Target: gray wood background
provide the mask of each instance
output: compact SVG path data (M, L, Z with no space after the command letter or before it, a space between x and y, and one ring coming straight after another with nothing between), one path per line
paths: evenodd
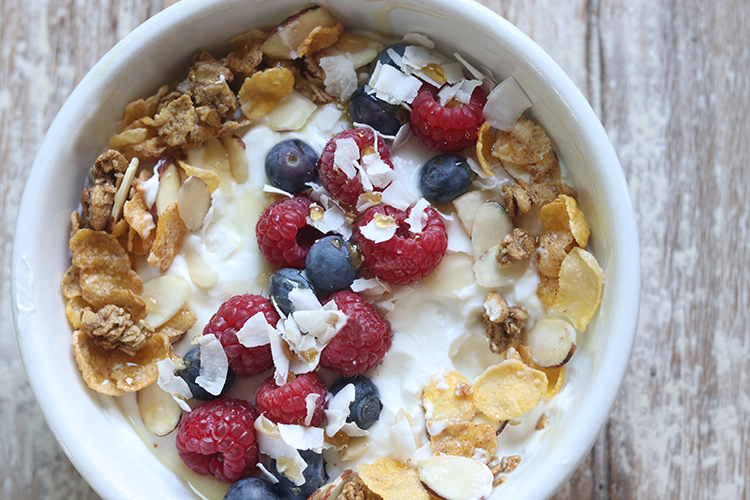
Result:
M616 406L595 447L555 499L750 499L750 355L748 262L750 258L750 118L750 1L740 0L482 0L483 4L502 14L546 49L582 90L602 120L619 154L635 205L641 237L643 287L639 328L632 362ZM10 252L17 208L26 176L44 133L69 93L93 64L124 35L175 0L0 0L0 329L0 499L97 499L96 495L73 468L47 428L30 391L14 340L9 283Z

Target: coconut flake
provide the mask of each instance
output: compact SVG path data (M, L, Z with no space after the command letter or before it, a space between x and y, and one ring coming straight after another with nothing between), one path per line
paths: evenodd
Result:
M426 199L422 198L411 208L409 215L405 220L406 223L409 227L410 232L414 234L421 234L427 222L428 218L426 211L426 209L430 207L430 203Z
M511 131L518 119L523 113L527 109L532 106L532 102L518 83L515 78L511 76L503 81L496 87L492 91L489 95L483 111L485 119L494 127L507 132Z
M195 380L197 384L213 395L216 396L220 394L224 386L226 380L228 368L228 358L221 343L214 334L208 334L201 337L199 341L201 363L199 376Z
M262 312L259 312L250 317L236 333L239 343L245 347L250 348L266 345L270 343L268 331L270 325Z
M379 61L378 63L369 84L375 91L378 98L391 104L412 103L423 83L419 79L413 76L405 74L396 68L390 65L382 65Z
M322 396L316 393L310 393L305 397L306 411L306 415L304 423L305 426L310 426L313 418L317 400Z
M259 461L256 465L264 479L268 481L272 484L278 484L279 482L278 478L277 478L266 469L264 465L260 462Z
M356 205L356 210L359 212L363 212L369 208L379 205L381 202L382 196L382 192L376 192L372 191L370 192L365 192L359 195Z
M294 288L289 293L289 299L295 311L310 310L316 310L322 307L315 294L312 290L305 288Z
M172 395L173 398L184 411L191 411L190 407L187 405L186 400L191 399L193 396L185 380L175 375L176 366L172 358L168 357L158 362L157 361L158 376L157 385L166 392Z
M396 135L390 148L392 152L397 150L409 140L411 136L411 129L410 124L406 123L400 127Z
M325 431L326 435L332 437L343 428L350 413L350 404L354 401L356 394L356 390L354 385L350 383L341 389L336 395L332 397L325 412L328 422Z
M304 484L305 480L303 473L307 465L297 449L287 443L281 438L281 434L277 425L266 418L265 415L260 415L255 421L255 427L257 431L257 438L260 452L268 456L276 461L276 467L279 472L298 486Z
M400 210L406 210L411 204L410 200L411 200L413 196L399 180L394 180L382 193L381 203L392 206Z
M390 444L391 443L390 456L402 462L406 462L417 450L417 445L410 425L408 419L402 418L393 425L388 431Z
M351 290L356 293L366 295L379 296L391 291L390 285L378 278L357 278L351 285Z
M358 85L358 80L354 61L351 55L346 53L338 55L320 58L319 64L325 73L325 78L324 83L326 92L332 96L347 101Z
M452 85L464 80L464 76L461 64L457 62L451 62L449 63L445 63L441 65L445 73L446 77L447 83Z
M435 43L431 39L424 35L419 33L408 33L403 36L403 42L409 44L413 44L420 45L427 48L431 50L435 48Z
M274 377L276 384L280 386L286 384L288 378L290 362L286 355L282 346L283 341L280 335L274 331L269 331L269 336L272 355L275 368Z
M359 147L353 138L345 138L334 141L336 148L334 152L334 168L340 169L350 180L356 176L357 172L358 161L360 157L360 152Z
M313 117L313 121L324 133L332 130L340 120L343 113L335 104L327 104L322 106Z
M294 195L288 192L268 184L265 184L263 188L263 192L282 195L293 199Z
M277 426L281 439L287 444L299 450L311 450L320 453L325 445L324 438L324 431L322 428L297 425L277 424Z
M472 65L457 52L453 54L456 59L460 62L475 79L482 80L486 77L482 72Z
M377 151L362 157L362 166L373 187L382 189L386 187L392 182L394 175L394 170L384 161L382 159Z
M375 218L365 225L360 227L360 232L362 236L376 243L379 243L387 241L394 237L397 229L397 225L394 220L392 224L386 223L378 223L378 213Z
M431 444L432 443L428 442L419 448L410 456L409 461L411 464L415 464L422 460L434 456L431 448Z
M410 45L405 47L404 53L402 59L402 68L406 74L410 74L411 70L420 69L428 65L431 61L430 52L426 47Z

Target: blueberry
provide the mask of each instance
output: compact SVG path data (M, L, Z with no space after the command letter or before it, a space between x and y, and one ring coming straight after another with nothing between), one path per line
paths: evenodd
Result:
M362 258L357 246L348 242L339 236L333 235L323 237L315 242L310 249L306 259L306 275L315 288L321 291L332 292L348 288L357 276L362 263Z
M223 388L220 394L215 396L211 394L195 382L200 373L200 346L195 346L183 357L183 361L186 366L185 370L179 370L176 374L186 381L193 395L193 398L203 401L213 400L221 396L226 393L235 381L236 375L232 369L228 368L226 380Z
M304 184L317 180L318 176L317 168L318 156L310 146L298 139L290 139L278 143L268 153L265 160L265 169L268 180L275 187L291 193L301 193L309 188Z
M288 316L293 310L293 306L289 299L289 292L294 289L305 289L314 290L312 285L308 280L304 272L297 269L289 268L283 268L272 274L269 280L269 294L275 301L280 310Z
M276 467L276 461L272 460L270 466L270 472L279 479L277 487L281 494L288 500L307 500L310 495L327 482L328 476L325 470L325 464L322 455L309 450L300 450L299 452L302 458L308 465L303 472L305 483L299 486L283 475L279 473Z
M403 55L408 44L404 43L397 43L387 47L379 54L377 58L377 62L379 62L383 65L390 65L398 68L398 65L396 64L388 53L389 49L395 51L399 56L403 56Z
M279 493L276 486L263 479L252 477L239 480L230 486L224 497L224 500L285 500Z
M355 398L349 407L350 413L346 422L354 422L360 429L369 429L378 419L383 406L379 398L379 391L372 381L364 376L359 375L351 378L344 378L340 379L330 388L329 392L334 395L349 384L353 384L355 388Z
M465 157L453 154L444 154L431 159L421 167L419 185L424 197L431 202L442 203L450 202L467 192L476 175L471 169Z
M367 124L382 134L394 136L403 124L407 122L409 118L408 113L404 107L392 105L379 99L373 95L368 94L364 85L353 92L350 99L349 110L351 118L353 122Z

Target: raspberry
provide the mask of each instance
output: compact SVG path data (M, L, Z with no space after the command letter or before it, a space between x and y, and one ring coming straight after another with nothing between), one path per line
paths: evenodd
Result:
M425 145L441 151L457 151L467 148L476 142L479 128L483 122L483 108L487 100L479 87L475 89L468 104L461 104L457 107L444 107L436 101L438 89L431 85L424 84L413 101L410 119L411 131L420 138Z
M248 402L238 399L219 399L204 403L182 417L180 421L176 438L176 445L180 456L186 465L195 472L202 475L214 475L220 482L231 483L254 474L258 456L258 449L254 424L256 413Z
M259 412L264 413L267 418L275 423L305 425L307 414L307 405L305 398L310 394L317 394L321 396L316 400L313 415L309 425L314 426L320 425L323 419L326 406L326 400L328 392L324 384L316 373L305 373L300 375L292 381L282 386L277 385L273 376L265 380L258 390L256 397L256 405Z
M389 206L376 206L367 210L359 224L356 240L365 259L365 263L373 274L390 283L398 285L407 285L416 282L429 275L439 265L447 248L447 235L446 228L439 213L432 207L426 208L427 220L422 233L414 234L410 232L405 221L412 208L404 212ZM361 232L361 227L372 221L376 214L382 214L394 218L398 228L393 238L380 243L376 243L364 237Z
M329 300L334 300L338 307L347 317L347 322L326 347L321 354L320 364L325 367L345 377L351 377L369 371L381 362L392 343L392 333L390 323L373 310L371 306L356 294L347 290L337 292L331 296Z
M355 140L360 150L360 157L374 152L375 137L372 131L367 129L352 129L341 132L333 137L326 145L320 157L318 169L321 180L328 191L344 203L351 205L355 205L360 194L364 192L359 173L350 179L343 171L334 166L334 157L336 149L336 140L351 138ZM392 169L391 153L381 138L378 142L378 152L381 159ZM374 188L375 191L382 191L382 188Z
M273 266L298 268L302 267L310 247L321 234L311 226L307 226L307 219L311 202L307 197L296 197L277 202L268 207L261 215L256 226L256 235L261 252Z
M262 296L249 294L234 296L222 304L203 330L204 335L213 334L219 339L227 355L230 367L237 375L250 376L261 372L271 367L273 362L270 345L248 348L240 344L237 338L236 333L248 319L258 313L262 311L269 324L275 326L280 318L271 302Z

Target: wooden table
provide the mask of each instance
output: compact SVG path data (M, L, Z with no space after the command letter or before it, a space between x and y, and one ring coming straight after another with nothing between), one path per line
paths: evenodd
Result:
M555 499L750 499L750 293L748 265L750 258L750 106L750 3L746 0L482 0L537 41L567 71L598 113L616 148L629 183L640 227L643 283L639 328L631 366L610 420L590 454ZM0 499L96 499L96 495L68 461L43 420L29 388L16 347L11 316L9 265L16 213L27 172L48 126L75 85L102 55L133 28L174 1L170 0L81 0L0 0L0 263L0 385Z

